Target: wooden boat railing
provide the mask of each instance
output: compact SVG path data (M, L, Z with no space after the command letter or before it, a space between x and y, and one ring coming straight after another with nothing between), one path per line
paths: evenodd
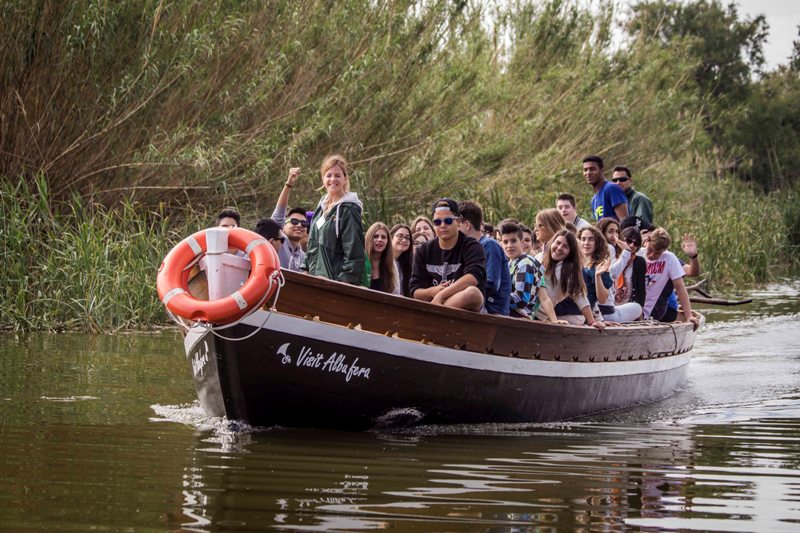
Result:
M281 313L408 340L476 352L522 358L582 362L619 361L668 356L691 350L695 335L693 325L686 323L665 324L648 321L610 327L603 331L583 326L562 325L517 318L502 317L454 309L294 272L283 270L286 284L275 307ZM581 350L575 351L576 338Z
M409 341L483 353L528 359L580 362L628 361L663 357L683 353L691 349L695 336L693 326L688 323L667 324L650 321L642 321L609 327L602 331L590 327L554 324L521 318L504 317L448 308L292 271L282 270L286 282L276 303L270 301L264 307L284 314ZM197 298L207 298L207 288L204 275L196 275L190 283L190 290Z

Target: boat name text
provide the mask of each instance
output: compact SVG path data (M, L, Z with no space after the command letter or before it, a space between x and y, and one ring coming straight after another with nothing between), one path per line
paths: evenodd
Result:
M295 361L295 366L316 369L329 372L342 374L346 382L350 382L352 378L358 378L369 379L370 372L370 368L357 365L360 358L356 357L349 363L348 356L342 353L334 352L326 356L323 352L312 353L312 349L303 345ZM292 363L292 357L288 354L289 342L280 346L276 354L281 356L281 362L283 365Z

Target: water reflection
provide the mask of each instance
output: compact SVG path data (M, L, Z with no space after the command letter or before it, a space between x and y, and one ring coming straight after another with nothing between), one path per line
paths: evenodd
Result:
M738 431L716 431L706 426L676 425L626 427L585 424L560 427L532 426L504 427L501 433L486 436L466 435L434 434L429 427L424 434L381 435L279 430L246 435L236 448L213 452L207 447L216 440L207 435L197 435L191 464L184 473L183 529L205 532L228 525L249 529L348 530L398 528L465 530L617 529L643 527L719 530L735 530L739 521L746 521L746 530L791 531L800 519L798 492L798 420L787 420L777 424L751 424Z

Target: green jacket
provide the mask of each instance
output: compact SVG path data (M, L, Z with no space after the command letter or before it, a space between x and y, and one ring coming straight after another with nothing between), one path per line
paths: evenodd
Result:
M629 187L625 192L628 199L629 215L632 216L637 216L651 224L653 224L653 205L651 200L645 194L635 191L633 187Z
M310 274L353 284L361 284L366 256L364 229L362 219L363 206L355 193L348 193L323 216L322 206L326 196L321 200L311 221L309 239L305 258L302 269Z

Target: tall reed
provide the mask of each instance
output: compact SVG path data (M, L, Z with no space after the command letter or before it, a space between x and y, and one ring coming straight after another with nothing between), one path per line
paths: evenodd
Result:
M36 189L31 189L24 181L15 186L0 180L0 211L1 219L0 260L4 266L4 281L0 295L0 306L4 311L0 320L0 329L28 330L37 329L54 330L75 329L96 332L164 323L165 316L155 290L155 272L169 248L186 234L207 224L204 215L187 209L182 218L167 215L161 210L152 211L141 209L133 202L125 200L114 211L97 204L88 207L77 196L60 210L54 210L45 181L40 178L35 181Z

